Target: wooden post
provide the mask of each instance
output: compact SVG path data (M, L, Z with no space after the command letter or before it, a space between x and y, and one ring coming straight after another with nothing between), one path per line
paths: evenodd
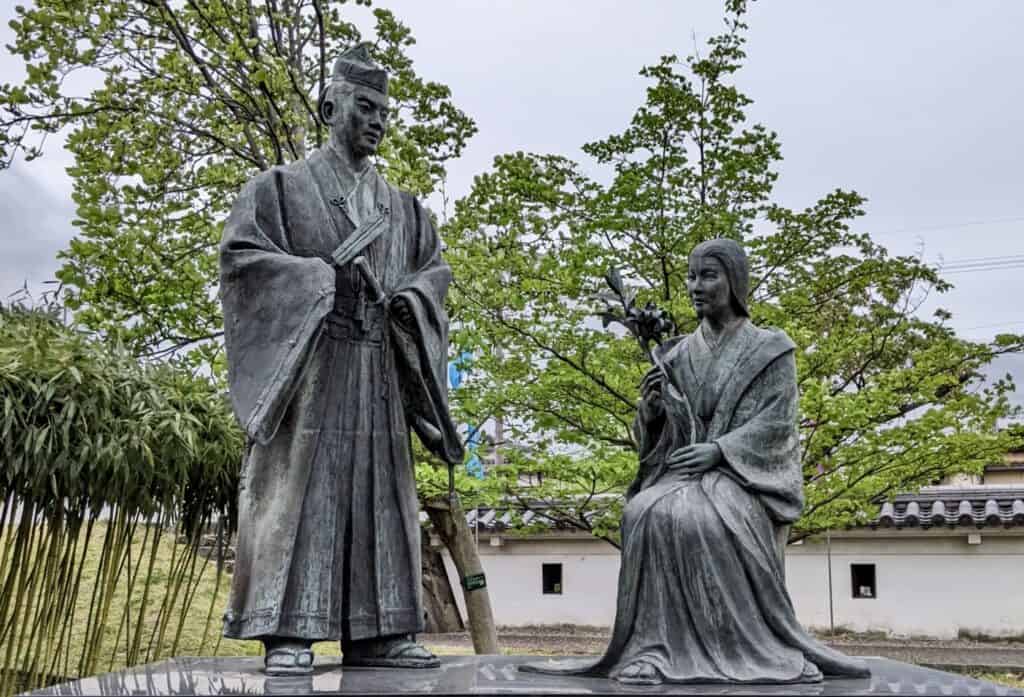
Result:
M434 530L448 549L460 578L470 632L476 654L495 654L499 653L496 629L488 590L477 550L465 518L465 514L456 495L449 498L440 498L425 502L424 507Z

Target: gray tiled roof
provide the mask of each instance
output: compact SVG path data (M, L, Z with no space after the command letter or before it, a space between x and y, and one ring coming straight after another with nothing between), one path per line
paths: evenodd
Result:
M923 487L920 493L899 495L883 504L876 519L864 527L876 528L988 527L1024 527L1024 486L978 486L960 487L945 486ZM534 510L522 511L512 507L470 509L466 511L466 520L469 527L485 533L498 533L508 530L530 527L538 531L547 530L580 531L577 527L570 525L563 521L553 521L543 513L550 503L532 502Z
M465 512L466 521L468 526L471 530L475 529L480 532L501 532L512 529L532 528L538 531L545 530L576 530L580 529L559 520L553 520L547 516L543 512L547 505L535 503L536 509L523 511L515 508L502 507L498 508L484 507L469 509ZM421 511L419 518L422 524L428 524L428 516Z
M957 527L1024 527L1024 486L980 486L958 487L937 486L923 488L920 493L900 495L882 505L878 517L870 527L925 528L940 526Z
M550 505L542 502L533 502L530 510L523 511L515 508L487 508L471 509L466 512L466 521L471 530L475 527L481 532L499 532L511 529L519 529L530 527L538 530L577 530L579 529L563 521L549 517L543 513Z

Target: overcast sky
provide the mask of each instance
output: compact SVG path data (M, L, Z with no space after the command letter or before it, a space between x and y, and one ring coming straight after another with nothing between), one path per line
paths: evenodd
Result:
M761 0L749 11L748 63L736 79L754 102L749 114L779 134L784 156L776 199L800 209L836 187L856 190L869 199L860 227L900 255L922 251L927 260L951 263L984 257L1024 255L1024 129L1020 128L1024 99L1019 80L1024 66L1024 2L984 0L867 1ZM554 153L585 159L578 146L622 130L643 99L645 84L636 72L668 52L684 55L722 29L722 3L715 0L503 0L378 0L410 26L418 43L410 51L422 76L450 85L456 102L475 119L480 130L449 174L450 195L465 195L475 175L487 169L496 154L518 150ZM44 159L0 172L0 218L3 222L0 261L0 295L5 296L26 282L36 291L57 269L55 255L73 234L69 179L63 170L71 161L53 139ZM984 340L1001 331L1024 332L1024 268L954 273L955 290L927 302L926 311L941 305L954 313L953 327L968 338ZM0 42L10 43L14 2L0 0ZM21 76L20 59L0 54L0 80L13 81ZM1024 383L1024 356L999 361L999 372L1011 371Z

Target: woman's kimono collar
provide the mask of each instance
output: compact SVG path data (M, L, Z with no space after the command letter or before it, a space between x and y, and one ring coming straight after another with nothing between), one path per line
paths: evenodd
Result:
M737 358L734 365L723 380L716 408L706 438L713 439L727 428L737 404L747 388L769 364L781 355L796 348L795 343L781 330L759 328L749 322L745 323L730 340L735 341L742 339L741 334L754 334L745 342L745 348ZM684 374L684 379L692 384L700 384L701 380L694 370L696 366L691 363L691 353L696 354L698 361L702 352L711 352L698 329L674 346L666 355L665 365L668 370Z

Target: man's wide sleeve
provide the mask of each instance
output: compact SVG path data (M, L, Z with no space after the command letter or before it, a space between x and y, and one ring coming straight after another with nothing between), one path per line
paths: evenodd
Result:
M285 226L286 215L279 170L272 170L259 175L243 189L225 225L220 247L220 292L223 309L230 395L236 416L250 437L265 444L273 438L299 381L302 371L319 335L323 319L333 306L334 272L328 263L317 257L301 257L291 253Z
M441 243L434 227L417 201L410 197L407 224L412 225L416 247L414 269L403 278L394 292L394 297L401 298L409 305L413 320L411 327L392 326L404 402L414 430L428 449L448 464L460 463L465 455L461 439L450 416L447 391L448 319L444 302L451 279L451 270L441 257Z

